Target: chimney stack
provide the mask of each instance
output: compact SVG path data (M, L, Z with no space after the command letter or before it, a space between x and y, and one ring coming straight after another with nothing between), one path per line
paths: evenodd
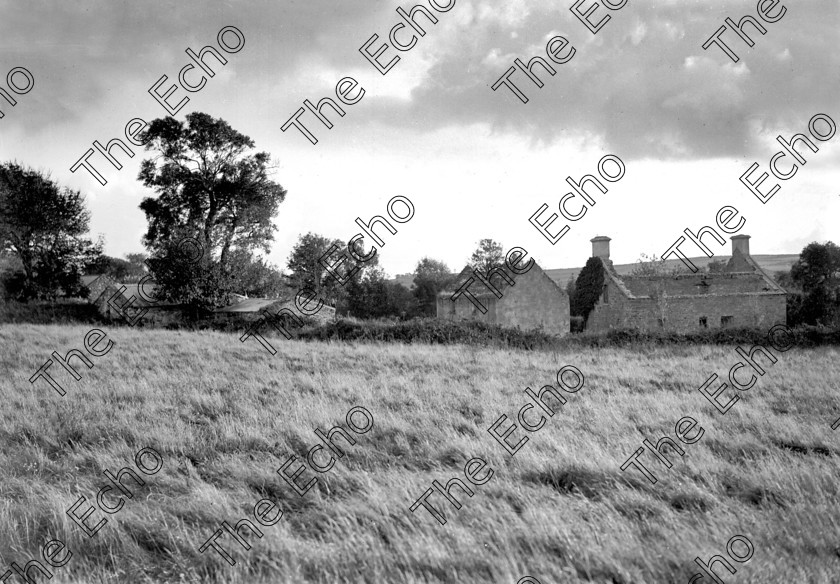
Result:
M605 236L597 236L590 240L592 244L592 257L597 257L603 260L609 260L610 254L610 248L609 243L611 239Z
M736 235L731 237L732 243L732 255L734 256L737 250L746 257L750 257L749 243L750 235Z

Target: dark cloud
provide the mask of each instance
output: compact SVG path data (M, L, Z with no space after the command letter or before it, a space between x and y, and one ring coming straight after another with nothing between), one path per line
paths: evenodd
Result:
M532 5L507 23L485 12L483 18L470 3L459 4L441 19L455 20L456 10L472 12L455 27L437 29L423 41L434 44L434 63L423 83L414 89L411 101L368 100L366 114L386 123L433 127L487 122L497 129L529 135L540 142L562 137L600 142L606 149L630 158L710 158L740 156L754 152L759 142L758 129L770 132L805 131L810 117L822 111L840 123L837 95L840 81L836 74L840 60L835 48L840 37L840 5L832 0L806 3L788 3L786 15L776 23L764 25L768 32L764 36L746 26L756 43L751 49L730 31L723 37L741 59L736 65L716 46L704 51L702 45L728 17L736 21L755 5L749 2L629 2L594 36L567 10L572 1L541 7ZM536 68L546 85L541 90L517 72L513 78L531 100L522 105L505 86L494 92L489 88L518 57L524 61L537 54L545 57L543 46L550 33L564 35L578 51L569 63L557 66L554 78ZM601 6L597 14L607 13Z
M788 3L786 15L763 35L750 31L756 43L751 49L729 32L725 37L742 59L735 65L715 46L704 52L700 45L729 17L736 19L755 8L754 2L630 1L594 36L568 11L573 1L539 0L458 1L393 71L414 67L420 60L432 62L407 100L371 90L343 123L365 131L366 124L383 124L421 131L483 122L498 131L519 133L539 142L567 138L596 144L627 158L683 159L742 156L756 151L760 132L804 131L810 116L822 111L840 121L837 43L840 39L840 5L834 0ZM228 24L242 26L248 48L235 56L235 74L257 99L273 98L285 119L303 98L286 84L328 70L343 74L360 69L381 80L357 49L375 31L383 41L397 18L395 7L412 3L379 3L362 0L331 2L311 0L203 2L199 0L58 2L36 0L23 3L1 2L4 64L28 66L36 76L36 89L30 94L27 118L9 116L1 123L34 131L79 121L116 95L146 103L145 89L163 73L172 77L187 59L183 49L214 43L217 30ZM504 86L494 93L490 88L517 56L524 60L544 52L545 41L552 33L566 36L578 52L551 77L539 71L546 85L540 90L517 72L513 78L531 100L523 105ZM237 95L242 110L250 107L248 94ZM332 91L336 79L323 86L323 96Z
M248 49L236 54L236 75L267 80L279 78L294 70L299 61L315 54L323 64L343 67L358 63L349 51L334 51L335 39L354 35L360 38L370 27L371 20L383 11L373 3L356 0L331 3L296 0L279 2L272 0L215 2L172 0L153 1L110 0L62 2L35 0L25 2L1 2L3 17L0 26L5 67L24 66L35 75L36 87L26 98L31 104L24 124L27 131L38 131L53 125L76 122L101 105L110 94L127 95L126 87L136 83L143 87L139 94L130 94L132 99L144 99L145 89L165 73L172 79L189 58L183 53L188 46L196 51L206 45L215 45L217 31L228 25L241 27ZM8 117L3 123L23 125L24 120ZM4 79L6 70L1 70L0 80Z

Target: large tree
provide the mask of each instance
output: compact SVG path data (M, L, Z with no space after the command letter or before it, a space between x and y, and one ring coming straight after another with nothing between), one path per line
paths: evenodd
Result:
M809 324L832 324L840 320L840 247L830 241L823 244L813 242L804 247L799 258L791 267L789 283L792 287L801 289L801 303L798 307L796 320Z
M479 243L477 248L473 253L469 262L470 267L479 270L482 274L486 276L488 272L497 267L503 267L505 263L505 256L502 244L490 239L482 239Z
M185 235L197 238L204 248L204 273L216 270L224 277L231 273L232 253L235 249L251 251L261 249L266 252L276 230L271 220L286 196L286 190L270 179L269 155L265 152L248 153L255 145L251 138L235 130L224 119L216 119L204 113L191 113L186 116L186 124L171 117L153 120L141 138L147 141L146 150L155 152L155 158L143 160L138 178L146 186L154 189L158 196L144 199L139 207L146 213L149 226L143 242L154 252L160 252Z
M437 296L440 291L448 284L452 277L449 267L444 262L425 257L418 262L415 271L413 293L417 303L417 311L424 316L435 316Z
M23 298L36 297L53 298L61 293L70 294L77 293L80 288L80 277L86 266L101 254L102 241L94 242L82 236L88 232L90 213L86 210L81 192L61 187L47 176L35 170L23 167L15 163L0 164L0 248L15 255L20 261L22 271L15 295Z

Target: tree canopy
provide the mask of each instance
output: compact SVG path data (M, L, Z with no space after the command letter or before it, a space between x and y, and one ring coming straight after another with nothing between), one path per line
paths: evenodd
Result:
M347 312L354 317L366 319L389 317L407 318L414 315L414 305L411 293L406 287L400 284L387 281L381 268L376 267L369 270L360 278L354 278L347 284Z
M415 270L413 294L416 300L418 314L425 316L435 316L436 310L437 295L449 282L452 278L449 267L441 261L425 257L418 262Z
M488 272L497 267L503 267L505 262L505 256L502 244L491 239L483 239L479 242L478 247L473 253L469 262L470 267L479 270L482 274L486 276Z
M80 277L86 267L101 254L102 242L93 243L82 235L87 234L90 216L80 192L61 187L41 172L12 163L0 164L0 249L18 257L23 271L12 286L13 295L23 298L39 297L52 298L60 294L75 294L80 290Z
M830 241L823 244L812 242L803 249L798 259L791 267L789 278L784 278L782 282L786 287L801 290L801 293L794 293L794 297L789 300L794 309L791 315L794 325L800 322L808 324L836 324L840 319L840 247Z
M204 113L191 113L186 116L186 124L171 117L153 120L141 138L148 141L145 150L156 152L155 158L143 160L138 178L146 186L156 190L157 198L146 197L139 206L146 214L149 226L143 242L153 250L189 231L202 243L207 257L217 261L224 272L230 268L230 251L235 248L267 251L276 229L272 221L286 195L286 190L269 178L269 155L265 152L246 154L255 145L251 138L235 130L224 119L216 119Z
M138 180L156 192L157 198L146 197L140 205L149 223L143 242L152 251L155 276L164 297L171 300L209 305L225 304L233 292L242 292L261 279L265 282L256 288L276 290L278 274L252 255L255 250L268 251L276 229L272 221L286 195L286 190L270 179L269 155L265 152L248 153L255 145L251 138L233 129L226 121L201 113L190 113L184 122L169 117L153 120L141 137L146 142L146 150L154 152L156 157L142 161ZM167 265L177 243L187 237L196 237L204 251L200 263L190 265L179 281L167 275L177 275L176 267Z
M146 266L144 265L147 255L142 253L133 253L125 255L126 259L117 258L105 255L100 256L97 260L87 266L86 272L89 274L105 274L122 283L133 282L138 282L147 272Z
M344 309L347 296L347 278L358 283L367 270L375 268L378 264L378 254L366 262L357 261L347 254L347 244L338 239L331 239L311 232L300 236L291 253L287 262L289 272L287 277L289 285L296 290L309 289L317 293L324 301L340 310ZM327 265L334 265L343 250L346 259L341 265L334 268L346 285L341 284L319 261L332 247L333 252L323 259ZM361 242L356 242L355 253L362 258L366 255L361 247Z

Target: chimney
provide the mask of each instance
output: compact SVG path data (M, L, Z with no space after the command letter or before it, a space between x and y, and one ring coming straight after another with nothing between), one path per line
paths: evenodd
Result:
M750 257L749 244L750 235L736 235L731 237L732 243L732 255L734 256L737 250L746 257Z
M609 260L610 252L609 242L612 240L608 237L604 236L597 236L590 240L592 244L592 257L597 257L603 260Z

